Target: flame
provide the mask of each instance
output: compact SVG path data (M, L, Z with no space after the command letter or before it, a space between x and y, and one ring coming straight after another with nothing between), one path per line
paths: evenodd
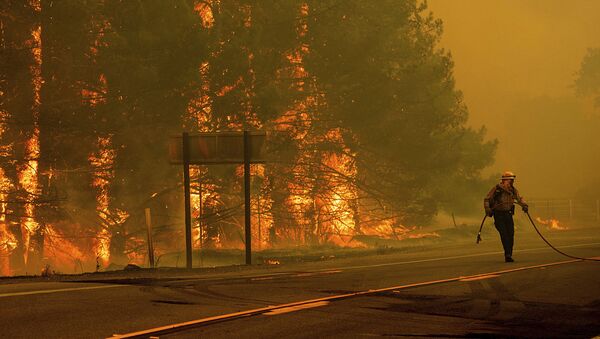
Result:
M306 18L308 17L309 13L309 7L307 3L303 3L300 8L300 16L299 22L297 28L297 33L299 37L305 37L308 32L308 24Z
M254 248L261 250L269 247L269 232L273 224L273 217L271 211L273 202L269 195L264 193L264 190L261 190L261 193L253 199L252 206L252 225L254 225L252 232L253 234ZM266 183L263 187L267 187L268 183Z
M29 4L37 13L41 12L41 0L29 0Z
M321 95L308 95L276 120L276 129L290 135L298 144L301 151L292 170L294 179L288 183L289 195L285 203L298 226L306 231L295 239L299 241L306 241L305 236L316 237L319 242L331 242L339 245L355 247L363 245L353 239L356 232L356 212L351 205L357 203L358 194L351 180L356 176L356 169L350 150L345 147L341 130L335 128L327 131L323 134L315 133L315 117L325 101ZM295 88L300 92L305 92L308 86L315 87L315 80L304 67L304 58L310 51L308 44L301 43L286 56L290 66L291 77L295 80ZM300 14L297 26L298 38L304 37L308 31L307 20L309 9L308 4L303 4L300 9ZM323 142L333 145L341 145L341 151L318 151L318 145Z
M20 185L25 189L29 196L27 201L24 206L25 210L25 215L22 219L23 243L25 248L24 255L24 259L26 263L28 262L30 249L30 243L31 235L38 230L40 226L35 219L35 209L34 198L38 193L38 183L37 178L39 150L39 144L38 135L39 131L37 127L32 137L26 142L26 154L27 160L24 166L21 170L18 175Z
M333 171L330 178L332 186L331 194L329 198L331 202L330 212L335 218L333 221L333 226L336 232L340 234L353 234L355 230L355 213L350 206L350 202L354 201L358 198L356 188L349 182L347 178L355 178L357 171L349 149L345 148L341 153L327 153L323 162L327 169L332 169ZM330 142L343 143L342 134L339 129L329 130L326 137Z
M87 243L80 240L76 242L71 241L59 228L53 225L47 224L45 228L44 252L46 264L53 270L59 272L80 272L89 271L91 267L85 263L90 263L93 259L86 255Z
M88 159L94 171L93 174L92 186L97 190L96 199L96 208L99 217L102 222L101 228L96 237L96 241L94 245L94 250L99 260L103 266L107 266L110 259L110 246L111 238L110 225L120 224L126 220L129 215L124 211L111 209L109 191L111 182L114 178L114 170L113 168L116 157L116 151L112 145L111 137L99 137L97 141L97 152L89 156Z
M0 276L2 275L7 276L12 274L9 257L14 249L17 247L17 239L9 232L7 222L6 220L7 206L6 200L7 196L4 189L10 186L10 182L5 176L4 170L0 169L0 186L3 190L0 190L0 258Z
M217 96L221 96L220 97L224 96L242 84L243 84L243 79L241 76L233 83L235 84L223 86L217 93Z
M202 83L196 94L196 98L191 99L188 105L187 111L190 116L196 119L196 126L200 132L206 132L210 131L210 124L212 117L211 113L212 113L210 102L210 97L204 93L208 92L210 88L208 73L210 69L209 62L202 62L199 68L199 71Z
M88 103L92 108L102 103L106 103L107 87L107 80L104 74L100 74L98 80L99 88L95 89L90 89L84 88L81 90L81 94L84 101Z
M193 223L192 232L193 246L198 248L202 248L204 243L204 231L202 227L200 218L202 217L202 205L206 196L207 196L205 192L203 192L203 186L201 182L196 182L192 184L193 191L198 192L197 194L191 194L191 198L190 202L192 207L192 215ZM201 176L202 169L198 167L192 167L190 170L190 175L192 178L196 177L200 178Z
M253 196L251 204L254 248L263 249L273 245L269 240L274 224L272 208L282 208L290 219L277 221L290 224L275 228L277 235L299 243L312 241L327 242L348 247L366 246L354 238L358 235L369 235L392 239L402 239L440 236L435 233L419 232L415 226L404 227L399 216L375 216L361 210L359 192L355 182L358 173L353 153L344 143L345 132L338 128L325 129L320 119L327 104L324 94L307 94L322 93L317 87L317 81L305 68L304 59L310 52L310 46L305 42L308 29L309 4L301 4L296 29L298 40L296 47L287 52L287 66L277 72L282 79L292 77L294 89L307 97L299 99L275 120L274 129L287 134L298 145L299 153L287 170L291 171L291 179L283 185L289 191L282 206L274 206L269 177L263 165L251 165L252 176L261 178L262 185ZM106 267L111 259L110 247L115 225L123 223L130 214L112 207L109 192L115 176L116 148L111 135L97 137L96 150L87 156L93 175L91 185L96 193L96 211L102 225L88 236L88 240L69 238L66 230L84 228L80 225L44 224L44 253L52 258L52 265L59 269L87 270L97 260ZM0 274L11 274L8 258L19 242L23 243L26 263L31 235L41 229L35 218L35 198L39 193L38 174L39 128L37 124L26 143L27 160L18 170L18 182L10 183L0 171L0 187L20 186L30 195L24 207L26 216L22 219L23 239L17 239L10 233L6 220L6 189L0 193ZM232 114L223 122L214 122L210 92L219 97L230 95L232 91L241 91L246 97L244 116L246 122L260 128L260 122L254 114L252 102L255 79L252 64L256 55L248 53L248 72L215 91L210 82L211 63L204 61L199 62L200 85L187 107L188 117L193 119L193 128L202 131L242 127L241 118ZM209 213L217 214L226 199L218 195L223 188L208 180L194 186L201 192L192 195L193 213L196 223L193 232L195 246L208 243L217 248L232 244L238 247L239 239L232 240L221 230L216 235L208 232L205 224L200 224L198 218ZM40 106L42 49L41 44L41 25L32 30L31 49L35 62L30 71L33 77L34 93L33 113L37 121ZM105 103L108 90L105 74L99 74L95 88L80 89L82 101L92 107ZM194 7L203 28L209 30L215 27L214 7L219 5L219 0L195 1ZM141 263L145 261L145 237L129 237L125 252L131 262ZM242 6L242 25L249 29L252 25L252 6ZM90 55L97 56L103 41L98 38L90 48ZM192 177L205 178L206 169L192 169ZM550 220L547 225L552 229L567 229L556 220ZM40 0L31 0L30 4L40 13L41 9ZM239 180L243 173L239 165L236 171ZM319 150L322 143L333 147ZM97 24L108 29L109 23L105 22ZM234 220L236 227L242 226L239 220Z
M569 227L562 225L561 225L559 220L553 218L546 220L541 219L540 217L536 217L536 221L541 224L547 226L545 227L549 230L555 230L560 231L567 230L570 228Z
M0 197L2 201L0 208L2 214L0 218L0 274L8 274L12 272L10 265L9 257L20 242L23 246L23 256L25 264L29 264L29 252L40 249L30 248L30 240L33 233L38 231L40 226L35 220L35 199L39 195L38 178L39 136L38 118L41 100L41 88L42 84L41 69L42 58L41 41L42 28L39 24L31 32L31 38L25 43L33 55L33 62L29 69L32 80L33 90L33 101L31 108L34 124L33 129L25 141L24 158L22 163L16 165L17 179L15 183L10 182L3 171L0 175L1 187ZM24 214L21 218L21 239L17 239L8 228L6 221L7 206L6 201L8 188L21 189L27 194L24 206ZM41 12L41 2L33 0L28 3L35 11ZM2 152L10 152L12 146L3 147ZM10 114L3 110L2 116L6 117ZM0 133L4 133L4 125L0 129ZM0 91L0 95L5 94Z
M201 182L202 194L201 201L202 215L200 215L199 204L195 206L196 210L194 211L199 227L202 221L202 236L198 230L197 238L198 240L202 240L203 247L207 244L215 248L222 248L223 246L222 238L220 233L209 235L208 230L209 225L207 221L207 211L213 213L218 210L223 205L218 191L219 187L215 184L210 182ZM216 212L216 216L219 217L219 212Z
M143 265L148 262L147 256L145 251L138 249L147 248L147 243L145 238L135 237L130 237L126 244L126 249L125 249L128 261L128 263L139 265Z
M16 240L9 230L6 219L7 209L7 192L11 185L2 168L0 168L0 276L7 276L12 274L11 270L9 257L15 247L16 248L17 244ZM0 110L0 117L3 122L8 115L7 111ZM0 137L4 133L5 129L4 123L0 122ZM4 93L0 90L0 99L3 97ZM1 152L5 152L4 148Z
M41 26L37 26L32 32L31 48L34 59L34 63L30 68L34 90L34 100L32 108L32 113L34 117L34 126L33 133L26 142L25 147L25 163L19 168L18 179L20 186L27 192L28 196L27 201L24 206L25 211L25 215L22 219L22 240L24 248L24 261L27 265L29 261L30 246L31 235L38 230L40 226L35 219L35 207L34 198L39 195L38 178L39 136L39 128L37 123L41 101L41 88L42 84L41 69L42 60L41 41Z
M96 209L100 222L101 220L100 229L95 236L92 247L96 257L94 261L101 266L106 267L110 260L110 249L112 233L110 229L111 226L124 222L128 217L127 213L118 209L112 210L110 206L111 202L109 192L111 183L115 176L114 169L114 165L116 157L116 151L112 143L112 135L99 136L96 141L96 152L89 154L88 159L92 169L92 181L91 185L96 191ZM93 88L81 88L82 102L92 108L104 103L106 103L108 91L107 79L104 73L99 73L97 81ZM90 52L93 56L97 55L100 47L105 43L102 39L101 32L90 47ZM110 23L105 20L98 24L98 32L104 31L110 28Z
M213 1L198 1L194 7L194 11L200 16L202 25L205 28L213 28L215 20L214 18L212 9Z

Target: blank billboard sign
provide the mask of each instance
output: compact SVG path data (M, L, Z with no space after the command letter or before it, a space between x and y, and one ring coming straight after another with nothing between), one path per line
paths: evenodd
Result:
M243 132L218 132L214 133L205 133L191 134L188 136L189 144L189 164L238 164L244 162L244 136ZM249 132L250 162L255 163L265 162L264 155L264 150L266 135L264 132ZM169 148L169 159L172 164L183 164L183 135L170 137Z

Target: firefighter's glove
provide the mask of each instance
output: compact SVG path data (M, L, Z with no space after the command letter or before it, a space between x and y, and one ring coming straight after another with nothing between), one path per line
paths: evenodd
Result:
M521 207L523 208L522 209L524 213L528 213L528 207L529 206L525 205Z

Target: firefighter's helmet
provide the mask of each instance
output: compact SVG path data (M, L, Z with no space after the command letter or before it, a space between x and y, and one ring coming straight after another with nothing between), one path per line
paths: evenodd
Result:
M509 171L505 171L502 175L501 180L515 180L516 176L513 172Z

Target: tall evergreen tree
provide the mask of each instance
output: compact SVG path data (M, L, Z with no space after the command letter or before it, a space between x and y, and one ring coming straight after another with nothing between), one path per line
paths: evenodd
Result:
M595 99L595 105L600 108L600 48L590 48L583 59L581 65L575 84L576 91L581 95L586 96L593 96Z
M20 1L6 1L0 10L0 140L2 151L0 155L3 181L1 186L4 206L4 236L0 235L0 238L12 239L10 243L6 242L0 246L0 252L3 247L7 250L4 255L10 255L10 267L23 268L25 263L25 254L26 248L24 241L28 231L22 227L22 221L26 218L25 203L39 198L26 190L21 183L20 174L27 169L28 161L27 143L34 135L35 131L34 124L35 120L34 111L36 101L33 69L36 63L34 52L36 45L33 35L39 25L39 16L32 4Z
M456 90L452 72L453 65L449 53L437 47L442 31L441 21L426 13L426 5L416 1L401 1L387 0L375 2L345 1L310 1L311 15L309 20L310 52L307 58L307 69L317 77L319 85L325 94L327 109L344 130L347 142L355 153L361 189L400 213L403 219L410 222L426 219L436 211L437 183L459 175L474 177L492 160L494 143L483 143L483 132L475 132L466 127L467 111L460 92Z
M99 51L98 62L106 78L107 88L107 99L97 120L103 133L111 135L116 154L115 176L111 186L111 195L114 209L126 212L130 216L127 231L130 237L136 235L143 225L139 219L150 200L159 193L177 188L180 181L180 172L178 167L171 166L164 158L167 153L169 137L181 132L188 104L199 82L199 62L206 54L206 40L199 19L193 11L194 1L157 0L149 1L134 1L106 0L102 9L104 16L109 24ZM154 204L173 218L177 218L182 205L178 195L161 195L154 200ZM120 255L126 250L123 235L126 231L121 223L112 228L112 235L121 240L111 244L113 254ZM168 218L159 223L169 224Z

